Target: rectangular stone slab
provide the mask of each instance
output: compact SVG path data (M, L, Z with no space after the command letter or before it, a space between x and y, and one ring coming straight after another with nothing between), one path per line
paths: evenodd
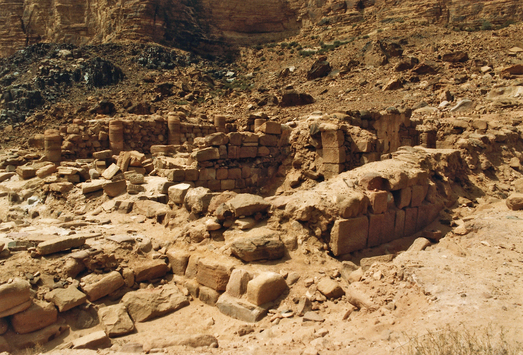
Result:
M61 237L52 239L38 244L37 250L40 255L46 255L59 252L73 248L79 247L85 244L86 236L78 235L70 235L72 236Z

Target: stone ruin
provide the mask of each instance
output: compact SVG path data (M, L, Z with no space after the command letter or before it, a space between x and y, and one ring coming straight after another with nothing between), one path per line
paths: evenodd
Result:
M341 260L348 260L351 254L392 243L421 231L437 218L441 210L454 202L449 183L464 166L458 151L435 149L435 132L410 117L410 113L392 110L381 112L314 114L298 122L278 123L261 114L250 117L245 126L236 125L217 115L213 125L189 123L183 113L143 120L100 120L85 122L76 120L71 124L30 138L29 145L41 149L43 153L15 154L2 157L0 182L17 174L22 179L39 181L43 195L61 199L77 192L90 199L105 197L106 201L86 218L61 217L61 228L74 228L101 222L95 216L102 212L137 213L173 229L177 215L186 215L190 222L173 238L186 246L159 245L153 249L146 236L81 233L32 241L14 241L2 248L4 258L13 250L28 250L34 258L56 258L64 263L63 271L69 280L67 287L40 289L36 298L28 291L41 279L38 274L29 280L15 279L0 288L0 318L8 316L15 333L11 346L22 348L46 341L68 329L56 316L88 302L93 303L106 296L121 301L113 306L100 308L98 316L105 330L63 345L70 348L96 348L110 342L109 338L127 334L135 329L134 324L167 314L188 305L191 297L216 306L223 314L248 322L256 322L263 318L274 303L286 295L299 275L284 275L271 272L253 273L245 267L248 263L281 259L306 244L315 245ZM191 251L190 246L208 239L224 241L230 256L211 257ZM334 280L327 279L318 284L319 297L337 299L346 293ZM176 345L218 346L216 338L206 335L196 335L178 339ZM258 195L271 186L298 187L295 191L264 198ZM15 222L22 212L35 219L40 213L29 208L23 212L14 208L7 217ZM156 284L170 272L177 286L163 282L156 288L140 288L145 283ZM10 191L9 199L14 206L28 196ZM308 300L301 300L298 313L310 317ZM318 181L312 189L299 189L308 179ZM132 249L144 254L132 261L127 254ZM234 238L223 237L230 228L235 230ZM344 266L354 273L357 267L350 263ZM428 238L438 239L438 233L428 233ZM0 324L7 332L8 324L2 319Z

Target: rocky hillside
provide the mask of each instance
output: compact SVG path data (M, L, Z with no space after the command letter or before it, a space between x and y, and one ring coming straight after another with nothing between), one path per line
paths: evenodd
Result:
M205 53L220 54L230 49L229 44L243 44L260 43L284 38L315 25L324 26L339 24L351 24L370 19L379 23L388 23L412 21L421 25L432 23L463 28L498 27L521 19L523 15L523 6L519 0L472 1L448 0L407 1L375 0L348 0L344 1L322 0L307 2L303 0L259 0L246 2L234 0L218 2L207 0L192 1L184 0L110 1L103 0L87 1L45 1L1 0L0 5L0 53L6 56L27 45L43 42L55 42L79 45L130 41L149 42L195 50Z

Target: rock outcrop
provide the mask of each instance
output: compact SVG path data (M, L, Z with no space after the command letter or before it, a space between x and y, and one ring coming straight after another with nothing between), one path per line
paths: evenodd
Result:
M208 0L192 1L183 0L109 1L105 0L83 1L46 1L1 0L0 5L0 52L7 56L26 45L42 42L62 42L80 45L125 41L156 42L164 45L215 53L223 52L226 44L249 44L281 39L299 32L302 27L340 23L354 23L377 15L379 22L390 23L412 19L467 28L479 28L483 26L498 26L521 19L523 15L523 6L518 0L471 1L451 0L446 2L431 0L422 2L409 0L399 3L390 0L362 1L349 0L343 1L328 0L312 2L301 0L258 0L246 2L235 0L216 2Z

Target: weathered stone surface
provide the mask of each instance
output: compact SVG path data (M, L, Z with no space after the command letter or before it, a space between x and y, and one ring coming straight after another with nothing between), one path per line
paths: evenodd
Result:
M6 180L11 178L11 177L15 175L15 173L13 172L4 172L0 173L0 182L2 182Z
M64 288L58 288L53 290L46 294L45 298L46 300L54 303L58 308L60 312L64 312L82 304L84 304L87 300L87 296L75 287L71 286Z
M92 302L97 300L115 291L121 287L125 284L124 280L121 274L117 271L113 271L104 275L98 281L85 284L87 285L82 286L82 290L86 293L88 299Z
M281 296L282 293L288 289L288 287L282 275L272 272L264 272L250 281L247 286L247 300L256 305L261 305L274 300Z
M71 236L61 237L55 238L48 241L42 242L38 244L37 249L38 253L42 255L46 255L59 252L73 248L79 247L85 244L86 237L79 235L69 235Z
M191 157L196 161L200 162L212 160L216 160L220 159L220 153L218 148L210 147L209 147L197 151L191 154Z
M233 212L236 217L245 216L250 216L260 212L264 213L268 210L271 204L260 196L256 195L248 194L239 194L235 196L235 197L228 201L228 203L231 207Z
M273 233L269 234L262 234L258 236L254 236L239 238L231 244L231 248L232 254L244 261L248 262L267 259L268 260L272 260L281 259L285 253L285 247L283 242L278 237L277 233Z
M147 218L152 218L160 216L164 216L172 210L168 206L162 203L154 201L148 200L140 200L134 202L133 206L133 210L137 213L146 217Z
M244 294L245 294L247 290L247 284L252 278L251 274L245 270L240 269L236 269L232 271L228 284L227 283L226 292L230 295L234 297L240 298Z
M399 190L393 191L394 201L398 209L402 209L409 206L411 202L412 193L412 189L411 187L407 187Z
M0 286L0 314L2 314L0 318L7 316L14 313L6 314L10 310L17 306L22 305L30 301L30 289L31 287L28 281L16 278L13 282L4 284ZM26 308L30 307L30 303Z
M366 215L358 218L336 220L331 231L330 247L334 255L337 256L358 250L363 249L367 246L367 242L369 230L369 221Z
M190 255L188 252L177 250L172 249L167 251L166 255L169 260L173 274L182 276L186 274L185 273L188 263Z
M185 196L184 200L184 204L187 210L191 212L196 214L205 213L209 206L211 200L213 196L211 192L208 188L200 187L189 190Z
M515 193L514 193L507 198L506 200L506 204L509 209L514 210L519 210L523 209L523 193L517 193L519 192Z
M207 286L215 290L220 291L225 291L228 282L232 271L234 267L231 265L214 259L206 258L201 258L198 263L198 267L197 280L200 284Z
M217 132L209 135L205 137L205 143L209 146L216 146L225 145L229 142L229 138L225 133L221 132ZM218 156L219 158L219 153Z
M216 305L220 311L224 314L236 319L243 321L252 323L256 322L260 320L264 317L267 312L267 310L242 300L233 297L226 293L223 293L219 298Z
M335 281L329 278L324 277L320 280L317 285L318 291L319 291L328 298L330 299L334 299L342 297L345 293L344 291L339 284Z
M177 184L168 188L168 192L169 200L174 203L178 204L182 204L189 189L193 187L192 184L186 183L180 183L182 184Z
M138 282L146 281L162 277L166 274L168 270L168 266L163 259L157 259L153 260L143 260L132 267L135 275L135 281Z
M121 302L125 305L130 316L136 322L141 322L171 313L190 304L188 300L174 285L172 286L165 286L160 289L144 289L127 293L122 299Z
M24 334L33 332L44 328L56 322L58 313L53 304L43 301L35 300L31 306L27 309L10 317L11 323L15 331L20 334Z
M78 338L72 341L72 349L91 349L95 350L96 349L109 347L111 344L111 342L105 331L101 330L92 333L88 335Z
M98 309L98 313L100 321L104 326L105 333L111 338L128 334L135 329L134 324L127 312L127 310L124 304L117 304Z

